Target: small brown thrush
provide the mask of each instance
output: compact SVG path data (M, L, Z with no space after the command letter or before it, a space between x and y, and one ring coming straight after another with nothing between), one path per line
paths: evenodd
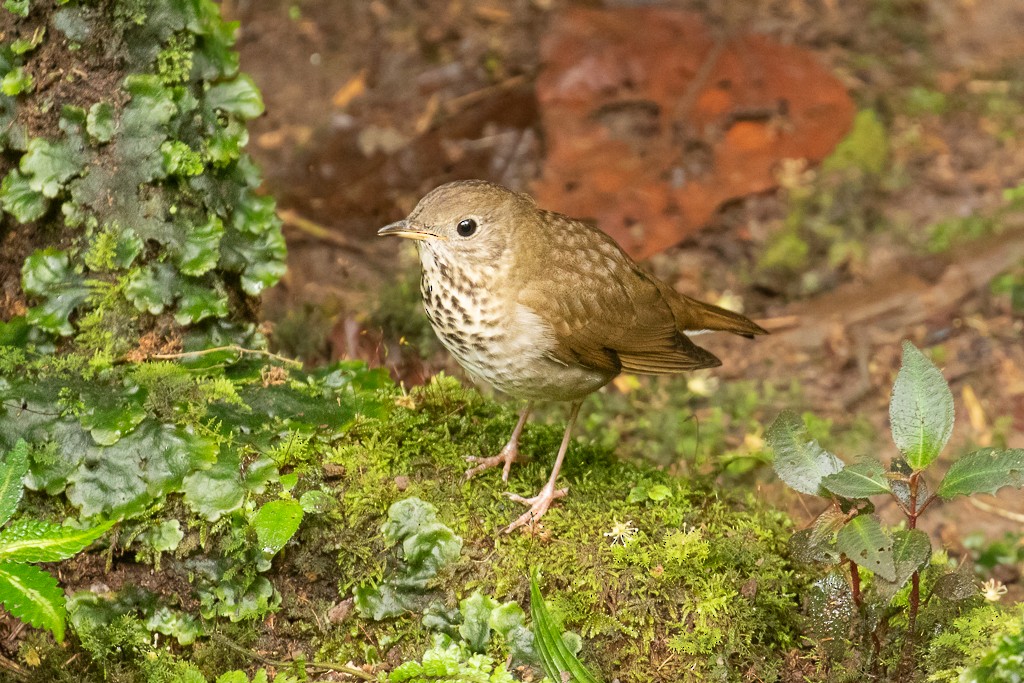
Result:
M722 330L749 337L767 332L744 316L682 295L638 266L610 237L594 227L560 214L538 208L531 197L488 182L474 180L448 183L428 193L407 218L380 229L378 234L416 239L422 268L421 291L427 316L440 340L469 373L526 404L509 441L497 456L469 459L477 464L466 472L467 477L503 463L503 481L518 453L518 440L535 400L571 401L568 423L548 483L532 498L506 494L530 509L507 527L506 533L539 518L568 489L555 486L582 400L622 372L661 375L719 366L719 359L690 340L689 335L702 331Z

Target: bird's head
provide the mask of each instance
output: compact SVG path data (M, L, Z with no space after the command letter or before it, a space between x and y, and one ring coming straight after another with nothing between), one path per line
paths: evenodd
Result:
M423 197L408 217L379 229L378 235L386 236L391 235L417 240L420 247L447 262L459 264L487 263L491 264L508 257L512 244L537 210L532 198L492 183L476 180L452 182L438 187Z

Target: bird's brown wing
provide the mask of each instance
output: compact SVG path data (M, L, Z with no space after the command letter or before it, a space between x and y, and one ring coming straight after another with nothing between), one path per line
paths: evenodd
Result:
M720 361L712 354L696 345L679 329L670 304L657 283L645 273L609 238L598 230L556 214L547 214L555 218L540 258L528 260L518 265L514 280L522 285L517 300L549 323L554 331L556 345L549 355L561 363L582 365L610 373L625 371L646 374L670 374L720 365Z

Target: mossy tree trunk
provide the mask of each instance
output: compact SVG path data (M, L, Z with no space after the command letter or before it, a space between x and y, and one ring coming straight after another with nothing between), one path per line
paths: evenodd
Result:
M239 73L233 24L223 21L216 5L208 0L114 0L92 3L8 1L0 12L0 163L3 222L0 237L0 338L30 340L40 349L75 346L105 363L121 358L234 342L260 344L255 326L258 294L283 275L285 247L272 198L257 195L260 174L243 149L247 141L245 121L263 112L261 96L250 78Z

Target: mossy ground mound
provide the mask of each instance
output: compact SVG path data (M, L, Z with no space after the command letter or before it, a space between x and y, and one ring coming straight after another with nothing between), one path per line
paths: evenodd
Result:
M149 680L126 660L171 653L160 647L127 648L109 643L111 620L140 620L148 629L199 645L171 647L179 659L209 660L206 674L248 663L207 635L220 632L252 649L283 659L300 653L311 661L379 662L384 670L420 655L436 632L458 631L458 603L475 592L528 606L530 568L543 567L545 593L558 620L585 638L581 658L609 680L681 680L699 675L725 679L774 678L796 636L796 583L783 552L790 525L783 514L758 504L749 493L718 490L708 481L678 479L652 468L621 462L609 451L576 441L570 448L563 481L571 491L533 533L501 533L522 508L502 495L507 489L527 495L543 485L560 438L560 425L529 426L523 438L524 461L516 464L507 487L496 470L465 482L465 456L499 450L515 422L514 408L488 401L445 376L407 395L378 372L353 364L311 375L281 373L267 385L267 371L244 361L225 368L189 369L169 363L110 368L87 381L43 356L20 382L4 381L4 433L29 435L34 482L56 493L66 485L68 504L42 494L32 496L24 515L126 516L101 562L94 555L72 560L65 575L72 589L110 590L100 603L80 593L72 603L72 629L89 652L75 668L63 669L69 653L44 647L43 670L60 680L86 680L119 671L124 680ZM440 554L440 539L460 537L462 550L412 581L409 544L401 552L381 529L394 502L413 498L432 504L444 532L423 545L422 555ZM75 454L107 426L98 422L104 388L131 389L137 415L116 444L89 446L84 460ZM257 518L268 503L301 500L306 513L299 531L282 550L266 548ZM179 463L174 474L153 478L158 457L198 449L205 454ZM89 473L117 449L126 470L107 470L110 487ZM154 626L161 606L169 606L178 625ZM485 646L501 661L509 645L496 638ZM145 585L146 595L127 598L118 587ZM327 613L356 593L355 609L343 619L344 608ZM145 579L158 562L160 581ZM97 626L107 639L97 646ZM26 364L22 354L6 360Z

